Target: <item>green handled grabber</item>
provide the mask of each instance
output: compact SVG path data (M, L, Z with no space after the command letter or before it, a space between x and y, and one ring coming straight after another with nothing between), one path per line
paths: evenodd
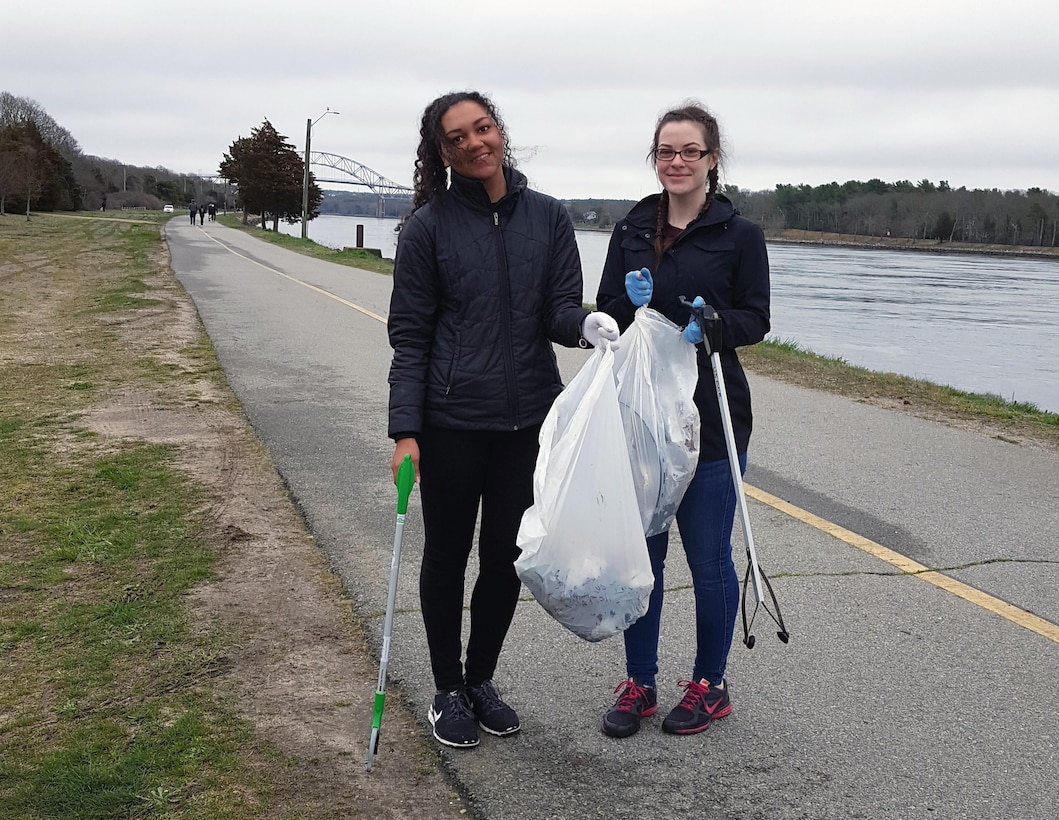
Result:
M384 624L382 649L377 689L375 694L372 727L366 762L366 771L371 772L373 759L378 750L378 745L385 700L385 690L400 561L403 532L409 497L415 482L415 472L410 453L406 454L398 470L396 481L398 493L396 528L394 538L389 586Z

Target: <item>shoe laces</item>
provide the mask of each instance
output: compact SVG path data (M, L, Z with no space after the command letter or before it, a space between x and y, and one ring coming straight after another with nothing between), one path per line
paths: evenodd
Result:
M643 705L647 703L647 695L646 688L636 683L631 679L627 679L617 686L614 690L615 694L620 693L614 708L620 711L626 711L631 712L636 710L639 705Z
M682 680L677 682L677 686L685 688L685 693L678 707L692 711L696 709L700 702L704 701L709 693L710 689L709 684L696 681Z
M446 717L458 720L473 718L473 714L469 700L465 692L461 690L448 692L443 711Z
M479 687L473 687L477 696L476 699L480 709L486 714L501 710L505 710L509 708L502 700L496 687L491 681L487 680L482 683Z

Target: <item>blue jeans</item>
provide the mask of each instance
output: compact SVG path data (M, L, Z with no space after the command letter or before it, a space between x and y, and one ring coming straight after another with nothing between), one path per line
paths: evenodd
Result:
M691 680L707 679L712 685L723 681L739 606L739 581L732 558L731 537L737 500L729 460L700 462L676 514L676 522L691 572L694 590L697 649ZM641 685L654 686L658 668L658 647L664 588L664 569L670 533L664 532L646 539L655 580L647 613L624 632L628 676ZM745 452L739 458L741 472L745 472L747 460Z

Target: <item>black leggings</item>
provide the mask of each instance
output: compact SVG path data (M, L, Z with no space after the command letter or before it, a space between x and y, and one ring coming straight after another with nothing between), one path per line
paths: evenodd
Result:
M421 604L436 689L451 692L465 685L475 686L492 677L517 604L520 582L512 565L520 553L515 542L522 514L533 503L532 482L538 447L539 426L513 432L463 431L431 427L419 436L421 483L420 487L425 536L420 582ZM480 502L483 511L479 536L479 573L471 596L469 641L464 675L461 640L466 568L473 542Z

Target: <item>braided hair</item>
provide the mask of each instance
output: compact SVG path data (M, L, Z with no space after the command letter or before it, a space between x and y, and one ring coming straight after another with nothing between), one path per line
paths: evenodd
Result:
M476 91L451 92L437 98L428 105L423 113L420 130L420 141L414 166L412 213L427 204L440 192L446 190L448 182L448 170L443 158L443 151L451 150L447 144L441 129L441 119L450 108L461 102L470 101L481 105L496 124L504 139L504 150L503 165L513 168L514 162L509 147L506 130L498 110L489 98Z
M708 152L714 154L719 162L709 171L707 179L708 187L704 203L696 219L708 209L713 194L717 192L719 176L719 167L724 154L721 144L720 132L717 121L704 106L694 101L688 101L681 106L670 110L663 114L657 122L651 147L647 159L654 164L658 163L653 153L657 150L660 131L666 124L674 122L693 122L699 124L703 132L704 143ZM675 240L666 236L666 227L668 223L669 195L667 190L663 190L659 202L656 218L656 228L654 270L657 270L665 253Z

